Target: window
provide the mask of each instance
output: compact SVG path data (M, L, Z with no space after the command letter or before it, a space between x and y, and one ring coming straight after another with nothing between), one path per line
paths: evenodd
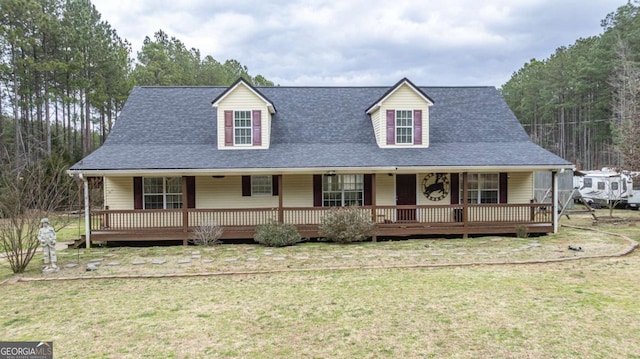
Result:
M272 195L272 176L267 176L261 175L259 176L251 176L251 187L252 195Z
M333 175L331 176L323 176L323 206L328 207L335 206L363 205L364 191L364 184L363 175Z
M234 111L234 145L252 145L252 130L251 111Z
M615 191L619 189L619 185L618 182L611 182L611 189Z
M171 209L182 208L182 182L180 177L152 177L148 178L143 178L143 187L144 209Z
M591 188L592 186L592 179L590 178L584 178L583 181L583 188Z
M409 110L396 110L396 144L413 144L413 111Z
M496 173L492 174L476 174L472 173L468 175L468 203L499 203L499 174ZM463 198L462 190L463 186L461 177L460 182L460 199Z

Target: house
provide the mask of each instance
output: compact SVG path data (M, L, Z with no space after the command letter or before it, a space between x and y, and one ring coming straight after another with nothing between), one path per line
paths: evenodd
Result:
M254 87L241 79L229 87L137 87L133 89L107 141L97 150L70 168L69 173L85 180L85 194L88 190L87 180L94 177L103 178L104 209L90 211L85 197L87 221L86 235L95 241L137 239L187 239L192 230L203 223L214 222L225 227L224 238L252 238L256 225L273 221L296 224L304 237L318 237L317 226L325 212L336 206L357 206L376 222L376 236L396 236L438 234L514 233L524 228L531 233L547 233L557 231L557 217L547 204L534 203L534 171L547 171L554 174L573 168L572 164L532 143L495 87L418 87L406 78L389 87ZM552 202L557 203L557 187Z

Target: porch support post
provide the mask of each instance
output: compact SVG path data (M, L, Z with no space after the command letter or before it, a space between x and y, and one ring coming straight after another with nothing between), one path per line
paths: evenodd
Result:
M283 198L283 177L282 175L278 175L278 223L284 223L284 217Z
M558 233L558 224L559 220L558 209L558 177L556 171L552 171L552 206L553 214L552 212L553 218L553 233Z
M376 194L376 174L374 173L371 177L371 217L374 224L374 232L372 238L372 242L377 242L377 217Z
M91 216L90 215L90 207L89 188L88 181L81 173L80 176L83 182L84 202L85 224L85 245L88 250L90 247L91 228L90 221Z
M468 172L463 172L462 175L463 188L462 205L463 234L463 238L468 238L468 232L469 234L468 227Z
M187 245L188 243L189 215L188 211L187 180L187 176L182 176L182 214L183 224L182 222L183 230L183 245Z

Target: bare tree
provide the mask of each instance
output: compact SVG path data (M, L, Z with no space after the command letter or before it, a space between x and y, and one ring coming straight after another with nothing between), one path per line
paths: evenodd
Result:
M48 217L53 217L55 211L67 209L74 199L78 189L72 178L65 173L66 168L64 162L55 156L36 161L21 161L17 164L15 158L10 157L5 150L0 156L0 242L1 250L6 253L8 263L14 273L23 273L36 253L39 243L37 237L41 218ZM52 224L57 231L68 223L61 217L56 215Z

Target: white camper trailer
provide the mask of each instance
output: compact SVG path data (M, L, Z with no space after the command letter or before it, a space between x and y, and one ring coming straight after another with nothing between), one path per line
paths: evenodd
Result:
M584 200L589 204L596 207L616 205L626 205L628 200L633 194L633 182L630 175L607 169L602 170L588 171L574 171L574 187L578 189Z
M640 209L640 173L636 172L632 172L631 177L633 181L633 189L632 194L633 195L628 198L627 205L629 208L637 210Z

